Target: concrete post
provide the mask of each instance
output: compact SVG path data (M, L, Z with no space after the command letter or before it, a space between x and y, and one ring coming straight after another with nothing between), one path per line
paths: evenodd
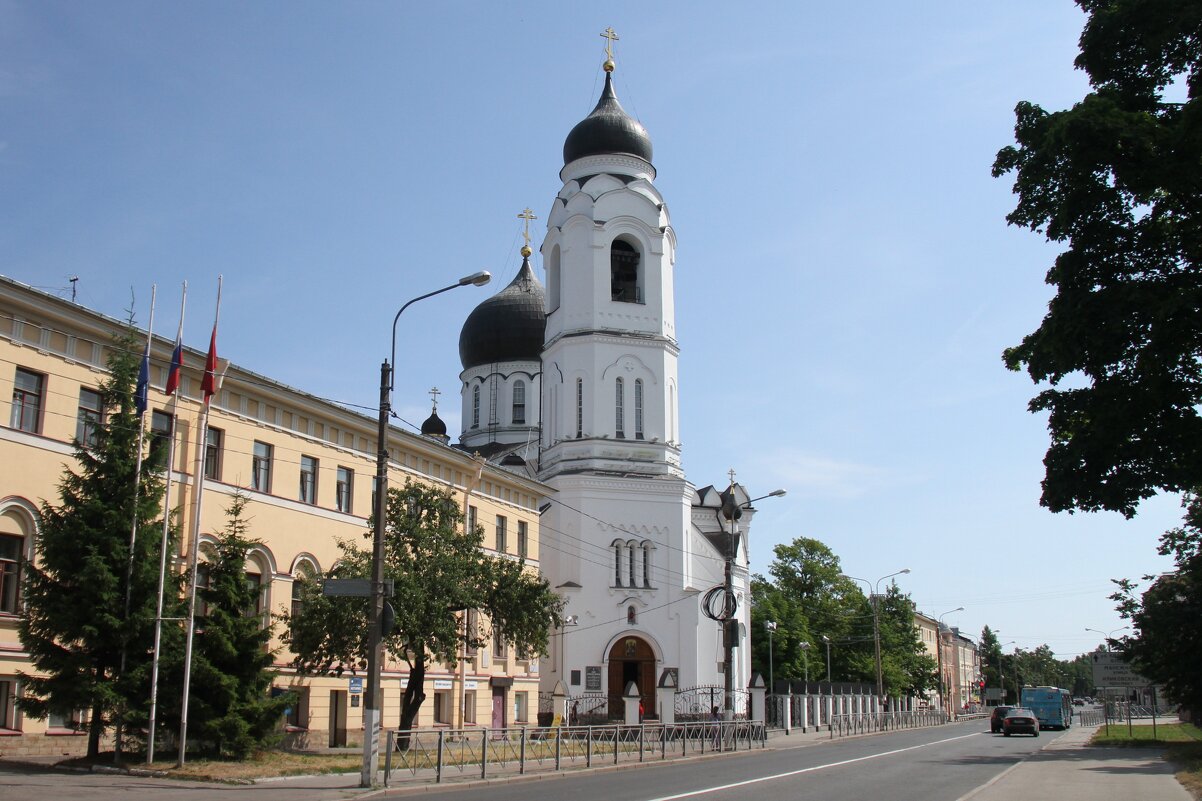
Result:
M568 725L567 704L567 689L562 681L557 681L553 691L553 721L557 721L556 725L563 726Z
M624 711L624 723L627 725L636 725L640 724L639 713L640 694L636 683L632 681L627 684L623 696L625 710Z
M783 706L784 728L786 735L791 734L792 728L792 715L793 695L790 687L789 692L782 696L780 696Z
M751 707L750 712L750 720L757 722L766 722L766 689L764 679L758 672L753 674L749 687Z
M671 724L675 722L675 696L677 685L675 673L666 669L662 673L657 686L656 693L657 710L660 722L664 724Z

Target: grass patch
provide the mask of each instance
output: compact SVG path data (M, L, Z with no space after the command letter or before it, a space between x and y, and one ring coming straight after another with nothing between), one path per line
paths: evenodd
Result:
M1177 768L1176 779L1197 799L1202 799L1202 729L1195 725L1186 723L1158 724L1154 738L1151 725L1132 726L1129 735L1127 725L1111 723L1109 736L1103 727L1099 728L1091 740L1091 745L1140 747L1145 746L1165 748L1165 757Z
M311 754L277 751L263 751L243 761L227 761L197 758L189 760L182 768L176 767L175 760L158 760L148 765L142 760L128 758L124 767L136 770L147 770L162 773L166 778L231 783L249 782L258 779L287 776L358 772L361 766L362 758L360 754ZM110 751L95 759L79 758L63 761L59 765L89 768L93 766L114 767L113 755Z

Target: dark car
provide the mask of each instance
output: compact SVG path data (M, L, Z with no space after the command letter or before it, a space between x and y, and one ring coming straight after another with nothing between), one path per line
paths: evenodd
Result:
M1027 733L1039 737L1040 726L1038 718L1032 710L1021 708L1012 708L1005 716L1002 721L1002 728L1004 736L1008 737L1017 733Z
M1011 711L1014 707L1005 705L993 707L990 720L990 727L991 733L997 733L1002 731L1002 722L1007 713Z

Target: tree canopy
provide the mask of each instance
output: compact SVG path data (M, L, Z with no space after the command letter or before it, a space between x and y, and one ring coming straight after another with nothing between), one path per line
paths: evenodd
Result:
M401 729L410 729L425 698L423 689L426 670L433 661L454 667L466 649L483 647L488 636L494 633L521 654L538 655L547 653L549 632L559 627L563 602L544 580L519 561L483 552L483 527L467 530L459 499L448 489L407 481L404 487L389 489L385 525L385 575L394 581L396 621L393 633L384 640L387 654L408 664L408 679L401 706ZM367 666L368 600L364 599L322 596L319 582L305 582L298 611L285 616L287 627L284 638L296 655L294 663L301 672L340 675L345 671L355 672ZM370 577L371 551L345 541L338 544L343 554L337 565L320 578ZM479 618L473 610L486 618L490 627L464 625ZM371 540L370 525L363 538Z
M1065 246L1045 278L1057 291L1039 328L1003 354L1005 364L1045 386L1028 405L1032 412L1047 412L1051 443L1045 458L1042 503L1053 511L1106 509L1132 517L1140 501L1162 491L1192 490L1202 485L1202 374L1198 362L1202 341L1202 174L1198 157L1202 149L1202 73L1202 2L1198 0L1076 0L1088 16L1075 65L1087 73L1093 90L1069 110L1050 112L1026 100L1016 107L1015 145L1001 148L993 166L994 176L1014 173L1018 205L1006 219Z

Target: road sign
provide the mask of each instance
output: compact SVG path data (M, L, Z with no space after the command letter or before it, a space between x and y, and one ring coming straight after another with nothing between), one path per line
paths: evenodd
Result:
M371 579L363 579L327 579L322 582L322 589L323 595L330 596L371 597ZM384 597L393 597L394 581L386 579L384 583Z
M1150 686L1152 682L1134 672L1129 664L1123 661L1121 653L1105 652L1094 652L1092 656L1093 679L1096 687L1106 687L1141 688Z
M359 694L363 692L363 677L353 677L349 679L349 692L352 694Z

